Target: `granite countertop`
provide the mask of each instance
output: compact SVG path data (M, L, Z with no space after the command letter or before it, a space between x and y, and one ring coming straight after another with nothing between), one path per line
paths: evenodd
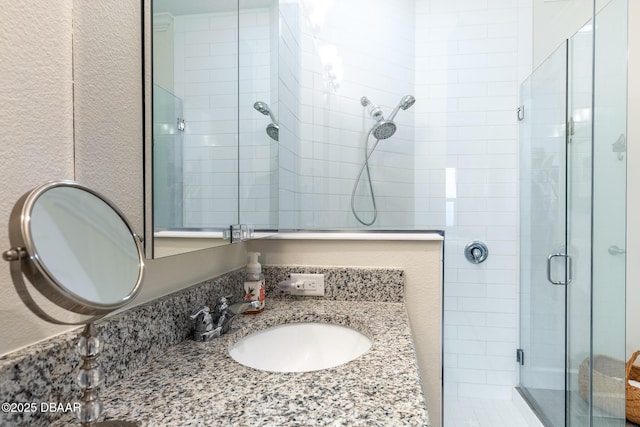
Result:
M217 425L240 426L298 426L302 425L395 426L429 426L429 421L419 378L418 369L404 303L306 300L290 301L270 299L263 313L236 317L231 332L209 342L185 341L170 348L166 353L124 380L101 391L105 420L133 421L142 426L212 426ZM256 370L239 364L228 355L228 346L241 337L276 324L305 321L335 323L353 327L373 339L373 345L369 352L346 364L321 371L298 373L273 373ZM61 422L72 422L66 416Z

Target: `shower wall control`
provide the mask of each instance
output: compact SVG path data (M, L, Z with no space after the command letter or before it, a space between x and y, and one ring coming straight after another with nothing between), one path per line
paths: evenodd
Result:
M474 241L468 243L465 247L464 252L466 259L470 262L475 264L479 264L485 261L488 256L488 250L487 246L482 242L478 241Z

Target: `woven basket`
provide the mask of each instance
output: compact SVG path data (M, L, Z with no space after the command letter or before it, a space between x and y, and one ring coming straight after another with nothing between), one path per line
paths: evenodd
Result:
M627 363L626 366L626 413L627 419L635 423L640 423L640 388L629 385L629 380L640 381L640 367L634 365L636 358L640 355L640 351L635 351Z
M640 423L640 388L629 385L628 380L640 381L640 367L633 365L636 359L640 355L640 351L636 351L626 363L626 373L625 380L619 377L624 362L604 355L594 355L593 384L593 405L613 415L621 415L622 411L626 409L626 418L635 423ZM579 393L585 400L589 402L589 358L586 358L579 367ZM626 383L622 388L622 381Z

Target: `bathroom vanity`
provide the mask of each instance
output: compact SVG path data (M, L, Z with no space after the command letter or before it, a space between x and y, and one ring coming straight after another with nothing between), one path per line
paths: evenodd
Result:
M258 315L238 315L227 334L207 342L198 342L191 339L192 327L188 314L199 306L240 289L241 271L231 273L129 310L96 324L99 333L113 343L102 356L107 378L106 385L100 392L104 403L103 420L125 420L143 426L221 425L238 426L264 425L285 426L313 425L414 426L430 426L419 374L403 294L404 271L397 269L379 269L296 267L298 271L324 273L327 292L324 299L279 295L273 284L288 276L292 267L266 266L265 273L269 284L266 309ZM310 372L266 372L242 366L229 356L229 346L251 333L280 324L294 322L331 323L351 327L371 339L372 345L368 352L348 363L332 368ZM60 370L69 367L69 357L73 358L74 333L69 333L14 353L0 360L0 396L35 400L74 400L78 394L76 387L68 381L69 374ZM73 425L77 423L73 412L58 414L35 414L11 419L12 425ZM45 384L60 377L68 380L65 384Z
M185 341L169 349L167 353L138 371L128 379L105 390L102 395L105 406L105 419L115 418L138 422L141 426L164 425L263 425L286 426L315 425L380 425L417 426L428 425L428 418L420 385L414 352L404 304L342 301L275 301L271 300L262 314L240 316L227 334L207 342ZM342 324L363 332L373 340L373 347L359 358L338 367L312 372L271 373L246 367L234 361L228 354L229 344L253 331L287 322L318 322Z

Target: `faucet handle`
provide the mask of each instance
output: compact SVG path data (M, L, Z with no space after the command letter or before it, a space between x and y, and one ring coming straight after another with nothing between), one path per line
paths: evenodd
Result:
M232 298L232 295L226 295L228 296L224 296L220 297L214 309L214 313L218 316L226 310L227 310L230 305L230 302Z
M205 316L210 313L210 308L207 306L203 306L189 316L193 320L195 320L199 315L203 314L203 316Z
M191 320L195 320L195 332L210 331L213 329L213 320L208 306L203 306L192 314L190 316Z

